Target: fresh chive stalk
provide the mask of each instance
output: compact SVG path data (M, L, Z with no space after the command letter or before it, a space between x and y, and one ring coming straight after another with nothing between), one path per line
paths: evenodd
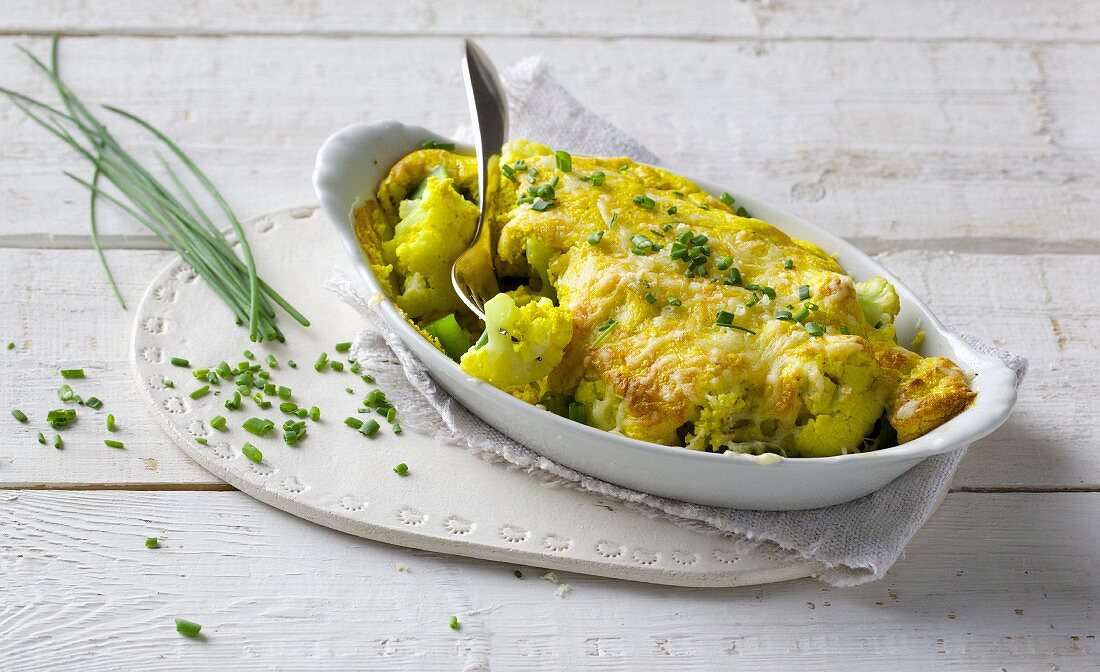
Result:
M177 618L175 621L176 628L179 633L190 638L195 638L199 636L202 626L199 624L188 620Z
M263 458L262 452L250 443L245 442L241 448L242 453L246 458L255 463L260 463Z
M16 408L11 411L11 415L20 423L27 423L28 419L24 412L17 408Z
M104 444L109 447L120 449L124 448L124 444L123 442L111 439L105 439Z
M334 348L337 352L344 353L349 351L351 347L352 343L350 342L340 342L335 345Z
M72 379L83 378L85 377L85 373L83 369L62 369L60 373L63 379Z

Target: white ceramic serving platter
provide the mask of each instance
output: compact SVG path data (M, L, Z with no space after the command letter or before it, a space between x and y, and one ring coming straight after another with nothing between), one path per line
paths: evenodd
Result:
M871 453L812 459L778 459L772 455L760 457L703 453L642 442L575 423L518 400L488 384L469 378L457 365L420 336L403 318L388 298L381 303L382 314L443 387L489 424L550 459L601 479L652 494L697 503L744 509L785 510L813 508L841 503L875 491L927 457L963 447L995 430L1007 417L1016 400L1015 373L1001 361L977 351L946 329L917 296L882 266L844 240L778 208L728 188L697 180L698 184L715 195L727 190L755 216L767 221L796 238L807 240L834 254L841 265L859 281L879 274L894 284L903 305L896 323L900 343L909 343L920 329L926 331L920 354L949 357L970 374L978 398L968 410L924 436L901 446ZM319 152L313 180L324 211L338 232L359 275L371 291L383 295L356 240L350 213L363 198L371 198L393 164L427 139L453 142L429 130L392 121L352 125L329 138ZM459 144L459 152L473 153L469 147Z
M629 510L620 503L575 490L547 487L525 474L483 461L459 447L441 444L408 429L399 437L384 429L375 440L368 439L343 424L344 417L352 416L369 387L351 373L316 373L311 365L322 351L334 356L333 344L353 339L363 319L322 287L343 254L337 235L314 207L275 213L244 224L263 276L314 322L310 328L300 328L284 315L278 320L287 333L287 344L250 344L245 329L233 326L230 312L189 268L178 261L167 266L150 285L136 313L131 358L138 386L166 432L194 460L215 475L253 497L302 518L361 537L426 550L508 562L501 572L528 565L638 581L690 586L735 586L806 577L822 569L814 563L779 561L759 550L740 550L723 537L703 535ZM321 407L322 422L309 425L309 436L296 447L286 446L280 438L256 438L239 427L248 416L267 417L281 425L286 416L275 407L260 413L250 401L238 412L227 412L222 405L231 388L224 383L197 401L187 395L199 385L188 370L170 365L170 357L185 357L195 366L240 361L247 347L261 360L270 352L280 361L272 380L292 388L295 402ZM263 463L253 464L239 452L245 440L263 450ZM207 423L215 414L229 417L229 432L212 431ZM401 478L391 470L400 461L409 464L410 474ZM297 360L299 368L289 369L287 359ZM208 438L208 445L197 444L195 437Z

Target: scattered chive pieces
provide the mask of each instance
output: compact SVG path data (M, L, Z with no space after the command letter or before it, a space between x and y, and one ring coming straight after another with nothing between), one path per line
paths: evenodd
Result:
M183 358L173 357L169 360L171 364L178 367L189 368L190 364L188 360Z
M597 326L597 333L596 337L593 341L593 346L597 345L607 338L607 337L614 329L618 324L618 322L612 318L609 318L605 321Z
M591 233L587 238L587 242L591 245L597 245L601 242L605 232L604 230L598 230Z
M11 411L11 415L20 423L27 423L28 419L26 415L20 409L16 408Z
M364 425L363 421L355 417L349 416L343 421L346 425L355 429L359 429Z
M120 449L125 447L123 442L111 439L105 439L104 444L109 447L116 448Z
M209 393L210 389L210 385L205 385L198 388L190 393L189 396L192 399L197 399L201 398L205 396Z
M745 218L749 218L750 216L746 209L743 207L738 207L736 211L737 216Z
M177 631L184 636L194 638L199 636L202 626L199 624L183 619L177 618L175 621Z
M293 360L288 360L287 363L290 368L297 368L297 363Z
M344 366L343 362L337 361L331 361L329 364L333 371L340 372L344 371Z
M257 436L265 436L274 426L274 421L254 417L250 417L242 424L242 428L251 433Z
M54 429L59 430L66 427L76 420L77 416L75 409L55 409L47 412L46 422Z
M353 394L355 393L354 389L350 387L346 387L345 390L348 394Z
M14 342L9 341L6 346L7 351L8 350L12 350L16 347Z
M651 292L647 292L644 296L644 297L647 302L648 303L652 304L656 302L656 298Z
M459 630L460 626L457 616L452 616L449 623L449 627L454 630Z
M804 321L809 315L811 310L804 306L792 316L793 321L800 322Z
M734 197L727 192L722 192L719 198L720 202L728 206L732 206L735 201Z
M208 441L209 440L204 437L195 437L195 442L201 445L208 445Z
M380 424L374 419L368 419L358 431L366 436L373 438L378 432L380 428Z
M342 342L335 344L334 349L338 352L344 353L349 351L351 347L351 342Z
M63 449L63 441L61 435L57 434L52 440L53 446L57 449Z
M246 349L242 353L245 358L249 360L253 360L254 359L254 355L251 351Z
M227 419L223 416L217 415L210 419L209 423L210 427L218 431L223 431L227 424Z
M174 381L168 379L164 379L162 384L166 387L164 388L170 388L168 389L174 388Z
M403 432L401 425L395 421L390 423L391 425L391 429L395 435L399 435Z
M60 373L63 379L70 379L83 378L85 377L85 373L83 369L62 369Z
M276 358L271 354L266 355L266 361L269 367L274 368L278 368L278 362Z
M63 384L58 390L58 396L61 401L65 402L72 401L74 398L75 394L71 386L67 384Z
M568 416L570 420L582 424L587 424L587 409L584 403L575 401L572 401L568 407Z
M320 421L320 410L317 406L312 406L309 410L308 415L309 419L315 422Z
M262 452L250 443L245 442L240 449L242 453L246 458L255 463L260 463L263 458Z
M563 150L557 150L555 153L556 167L561 171L566 173L571 172L572 168L571 155L567 152Z
M242 396L241 396L240 392L235 392L232 398L226 400L224 405L227 410L238 410L241 405Z
M37 435L37 439L40 444L46 444L47 442L43 433L38 431Z
M812 336L818 337L823 335L826 331L826 327L820 323L814 322L806 322L805 327L806 331Z
M276 391L276 395L281 399L288 400L292 395L292 391L290 388L283 386L277 386Z
M367 406L374 407L386 402L386 394L381 390L375 389L370 392L364 401Z
M297 403L287 401L280 403L279 408L281 412L288 413L295 413L298 409Z
M637 205L645 209L651 210L655 208L655 201L647 196L645 195L638 195L633 198L633 202Z
M667 298L667 303L672 306L678 306L682 305L682 301L679 298L671 296Z
M145 540L145 547L148 549L154 549L159 548L159 539L156 537L150 537Z
M717 269L724 271L731 267L733 262L733 258L728 256L724 256L717 259L715 263Z
M94 396L92 396L85 401L85 405L93 409L97 410L101 408L103 404L101 400Z
M668 215L673 215L677 214L678 210L677 206L670 206L666 211Z
M598 187L603 185L606 177L602 171L595 171L589 175L581 178L581 180L591 183L594 186Z
M269 395L275 395L277 391L277 386L273 383L266 383L263 388L263 393Z
M801 285L798 289L799 300L806 301L811 297L811 293L810 289L808 285Z
M323 352L316 360L314 366L315 371L320 372L324 369L328 362L328 354Z
M394 406L390 406L387 410L385 415L388 422L394 422L396 418L397 410Z
M851 334L851 330L850 328L846 326L842 326L840 329L840 333L844 335L849 335Z
M408 474L409 468L406 463L400 463L393 468L393 471L400 476L404 476Z
M361 377L362 380L367 383L374 383L375 381L374 377L369 374L363 374Z
M785 269L792 269L794 264L792 259L786 259L783 265Z
M454 143L439 142L434 140L429 139L424 141L420 144L421 149L436 149L448 151L454 151L455 147Z
M513 575L518 579L522 579L523 575L522 571L517 569L513 571Z

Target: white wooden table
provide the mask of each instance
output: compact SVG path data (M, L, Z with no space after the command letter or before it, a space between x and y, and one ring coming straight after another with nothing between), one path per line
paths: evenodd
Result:
M502 2L483 8L443 2L381 3L373 9L354 1L152 3L0 0L0 84L45 96L48 88L14 48L20 44L44 55L51 32L61 31L64 74L84 96L134 110L170 132L207 169L243 217L314 200L309 179L314 152L328 133L351 122L391 117L449 131L465 121L457 38L476 35L498 63L539 52L575 94L688 174L709 176L778 203L839 232L874 254L922 294L947 322L1031 357L1032 369L1012 420L967 455L945 504L884 581L854 589L832 589L811 580L745 589L693 591L570 576L573 592L561 600L533 569L519 582L509 566L446 557L366 542L308 524L233 491L196 466L162 436L132 387L127 357L131 315L115 305L89 246L85 195L60 174L80 164L6 102L0 103L0 341L17 347L0 351L0 408L49 406L63 365L88 367L118 418L137 431L123 452L103 448L97 427L76 427L62 452L40 446L9 418L0 434L0 670L149 668L326 669L722 669L739 664L806 669L1096 669L1100 578L1100 372L1100 4L1093 2L753 2ZM141 229L103 209L102 231L125 298L132 303L169 256ZM177 615L204 623L205 642L179 637L171 622ZM150 533L171 539L160 553L142 547ZM460 632L446 627L450 614L461 616Z

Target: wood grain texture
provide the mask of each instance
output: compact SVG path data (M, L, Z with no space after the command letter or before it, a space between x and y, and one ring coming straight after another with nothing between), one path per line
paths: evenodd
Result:
M177 8L135 0L106 3L91 3L69 0L30 3L2 0L0 5L5 27L10 31L160 35L193 34L215 35L238 34L414 35L637 36L665 36L696 40L737 39L950 39L1031 41L1100 39L1100 15L1095 4L1082 0L1038 3L1011 3L1011 9L994 0L960 3L947 0L913 3L895 0L873 3L848 0L826 3L804 0L736 2L700 0L672 3L649 3L642 0L608 3L562 0L553 3L519 0L468 3L462 7L423 0L399 3L347 0L321 0L281 3L276 11L267 11L270 4L257 0L192 0Z
M778 204L845 236L916 247L976 249L968 240L1008 244L1010 252L1031 252L1036 240L1059 251L1100 250L1096 221L1100 218L1100 137L1092 118L1100 87L1100 44L903 43L841 42L814 39L762 44L654 39L491 38L482 41L501 67L529 54L544 54L558 78L586 104L644 142L678 171L724 183ZM315 152L329 133L356 121L395 118L449 132L466 122L456 38L331 38L283 37L172 38L89 37L63 39L63 69L75 88L91 100L107 101L141 114L172 134L210 173L243 217L314 200L309 177ZM4 100L0 110L0 245L87 233L86 194L60 173L82 165ZM47 96L47 84L14 48L18 43L44 54L45 38L0 37L0 69L5 86ZM135 234L143 231L104 207L104 234ZM120 122L112 128L144 149L149 142Z
M911 251L879 254L879 259L917 292L947 324L1000 343L1031 358L1031 371L1021 390L1019 405L1005 427L976 445L962 465L955 487L994 488L1100 488L1100 409L1091 400L1100 378L1100 286L1081 279L1100 277L1100 255L1008 255ZM17 342L16 351L0 351L0 377L13 383L0 386L0 408L20 407L39 422L46 410L59 406L55 391L61 381L55 371L65 366L84 365L90 378L75 385L78 392L93 391L107 406L67 431L65 452L35 443L36 425L19 425L4 413L10 429L0 435L0 487L89 484L216 483L215 479L189 461L157 428L133 386L128 359L132 314L118 309L89 250L0 250L0 283L13 289L0 295L0 313L6 316L0 340ZM109 260L123 284L123 296L135 304L156 270L170 258L167 252L118 250L109 252ZM102 415L111 410L125 429L128 450L119 452L102 447ZM334 243L332 260L338 264L344 253Z
M271 510L240 493L66 493L0 492L0 527L6 531L0 550L0 658L9 672L67 666L88 670L123 668L348 669L482 670L495 669L715 670L738 666L761 668L850 669L1090 669L1099 654L1095 557L1100 550L1099 494L1021 495L953 494L884 581L854 589L833 589L809 580L744 589L706 590L678 589L559 574L573 589L564 599L532 569L517 581L510 566L420 553L345 536ZM186 640L173 630L176 616L202 623L204 639ZM147 536L160 536L161 549L147 550L142 543ZM451 615L460 617L461 630L447 628Z

